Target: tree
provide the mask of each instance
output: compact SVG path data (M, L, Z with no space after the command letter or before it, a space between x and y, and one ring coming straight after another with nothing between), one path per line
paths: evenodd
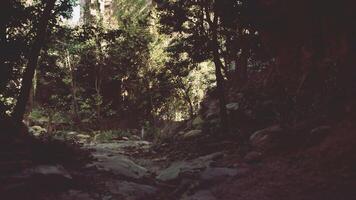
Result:
M221 17L219 15L218 1L208 1L204 0L196 1L181 1L157 0L157 8L159 11L160 21L162 25L161 30L164 33L173 35L177 35L178 40L173 40L172 46L176 46L175 50L179 52L176 53L189 57L191 62L198 63L208 60L212 60L215 65L215 74L217 86L216 90L219 101L222 132L228 131L228 126L225 95L224 86L224 77L223 70L226 71L226 67L222 62L222 49L224 48L225 42L222 37Z
M51 17L51 13L54 8L55 4L55 0L49 0L46 4L40 21L37 28L37 35L30 54L28 60L28 64L25 70L23 75L20 93L17 99L17 102L14 109L13 116L14 120L18 122L22 121L25 111L27 102L29 97L33 79L39 56L41 49L44 44L47 31L47 27Z

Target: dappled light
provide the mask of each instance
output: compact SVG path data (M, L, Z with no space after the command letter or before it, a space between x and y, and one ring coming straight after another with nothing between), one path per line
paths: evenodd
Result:
M0 200L218 200L352 200L356 198L356 126L356 38L356 4L351 0L329 1L313 0L45 0L2 0L0 10Z

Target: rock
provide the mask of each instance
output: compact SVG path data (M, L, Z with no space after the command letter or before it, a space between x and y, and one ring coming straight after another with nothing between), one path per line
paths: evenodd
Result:
M69 191L61 195L58 199L59 200L94 200L94 198L93 198L87 193L81 191L75 190L69 190Z
M214 118L216 119L210 119L208 122L210 125L217 126L220 124L220 119L218 118Z
M183 139L190 139L198 137L202 135L202 130L192 130L188 132L183 135Z
M149 171L145 168L137 164L131 160L130 160L124 156L120 155L112 156L94 156L99 159L99 162L94 163L99 167L99 168L104 170L113 172L114 174L123 176L136 179L140 179L149 176Z
M190 196L188 196L181 199L183 200L218 200L213 194L211 191L207 190L203 190L199 191Z
M67 132L66 135L71 136L79 135L78 134L78 133L74 131L69 131L71 132Z
M237 169L229 168L223 168L221 167L215 168L210 167L206 169L200 174L200 178L205 181L213 181L215 182L223 180L229 177L233 177L237 175L238 174L238 170Z
M239 103L235 102L231 103L230 103L226 105L226 109L229 111L235 111L239 109Z
M189 165L185 162L181 161L182 162L177 162L173 163L166 169L161 171L156 178L161 181L169 181L177 179L182 171L186 169L186 166Z
M205 156L199 157L195 159L186 161L180 161L172 163L169 167L163 170L158 174L156 178L161 181L172 181L179 178L181 174L186 174L198 172L210 166L213 161L219 157L223 156L223 154L219 152L217 153L212 154Z
M149 199L158 191L155 187L147 185L140 184L132 182L122 181L117 181L115 182L110 182L106 183L106 185L109 189L111 193L115 195L119 195L121 198L119 199L138 200L145 199Z
M194 128L201 128L204 122L202 118L200 117L202 116L198 116L193 120L192 124Z
M262 153L254 151L247 153L244 158L244 159L247 163L251 163L260 161L262 157Z
M179 131L178 134L180 136L182 136L186 133L183 131Z
M78 134L75 136L79 139L89 139L92 137L89 135L82 134Z
M263 147L269 141L271 136L282 132L282 127L281 129L280 125L275 125L270 127L257 131L251 135L249 139L252 146L257 147Z
M122 137L121 139L125 141L129 141L129 138L127 137Z
M68 179L72 179L71 175L67 172L63 166L59 165L39 165L41 166L36 166L36 167L25 170L20 176L23 177L30 177L34 175L45 175L43 176L53 175L60 176Z
M132 135L131 138L133 140L141 140L141 137L140 137L136 135Z
M29 132L35 136L39 136L48 132L47 131L46 129L41 127L42 126L33 126L29 128Z
M323 125L325 126L320 126L313 129L310 132L307 143L309 144L307 145L312 145L317 143L321 141L326 137L329 132L330 134L331 127L329 126L327 126Z
M83 144L87 142L88 142L88 140L92 137L89 135L82 134L79 134L75 135L75 137L76 138L78 142Z
M315 128L310 131L310 134L313 135L318 135L326 133L330 131L331 127L330 126L322 125L324 126L320 126Z
M207 113L206 118L207 119L209 120L219 118L219 114L217 113L209 112L211 113Z
M217 118L219 115L219 104L218 100L212 100L208 102L207 103L207 110L204 114L204 118L209 119Z

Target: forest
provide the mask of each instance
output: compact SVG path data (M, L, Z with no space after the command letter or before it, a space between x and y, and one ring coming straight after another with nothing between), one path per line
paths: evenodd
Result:
M57 0L1 0L0 12L0 199L9 200L175 200L354 200L356 195L356 121L356 3L351 0L327 1L317 0Z

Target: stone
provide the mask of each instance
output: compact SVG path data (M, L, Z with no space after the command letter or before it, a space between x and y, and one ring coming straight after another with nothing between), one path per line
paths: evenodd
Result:
M35 175L45 175L43 176L55 175L63 177L68 179L72 179L71 175L67 172L63 166L59 165L39 165L41 166L36 166L36 167L25 170L20 176L25 177L29 177Z
M110 193L115 194L113 195L118 195L123 199L133 200L150 199L149 197L151 197L158 191L157 188L149 185L140 184L132 182L124 181L117 181L115 182L107 182L106 185L109 189Z
M188 196L181 199L183 200L218 200L213 194L211 191L207 190L201 190L197 192L190 196Z
M257 147L261 147L265 145L269 141L271 136L282 132L282 127L281 129L280 125L275 125L270 127L269 127L255 132L251 135L249 139L252 146Z
M226 109L229 111L235 111L239 109L239 103L235 102L231 103L230 103L226 105Z
M136 135L132 135L131 138L133 140L141 140L141 137L140 137Z
M77 134L76 137L80 139L89 139L92 137L90 135L82 134Z
M262 153L254 151L247 153L244 158L244 159L247 163L251 163L260 161L262 158Z
M202 135L202 130L192 130L188 132L183 135L183 139L190 139L198 137Z
M238 174L238 170L237 169L229 168L218 167L214 168L212 167L210 167L206 169L200 174L200 178L205 181L213 181L215 182L223 180L229 177L233 177L237 175Z
M122 137L121 139L125 141L129 141L129 138L127 137Z
M216 159L224 155L222 154L224 153L219 152L217 153L216 153L200 157L199 157L195 159L184 161L178 161L173 163L167 168L163 170L158 174L156 178L161 181L172 181L178 179L182 174L186 174L198 172L203 170L210 166L213 162Z
M95 157L99 159L99 162L95 163L98 167L98 168L106 171L110 171L117 175L123 176L136 179L140 179L149 176L149 171L145 168L137 164L124 156L120 155L115 155L117 156L97 156Z
M186 169L187 163L183 161L179 162L176 162L171 164L168 168L161 171L156 178L161 181L171 181L177 179L182 171Z
M206 119L210 119L217 118L219 115L219 104L218 100L213 100L207 103L207 108L208 108L204 115L204 116Z
M331 127L326 125L322 125L324 126L320 126L315 128L310 131L310 134L313 135L318 135L326 133L330 131Z
M202 118L200 117L202 116L198 116L193 120L192 124L194 128L201 128L204 122Z
M180 136L182 136L186 133L183 131L179 131L178 134Z
M313 129L310 132L307 143L310 145L316 144L317 143L321 141L326 137L329 132L330 134L331 127L329 126L323 125L325 126L320 126Z
M78 133L74 131L69 131L71 132L67 132L66 135L70 136L74 136L78 134Z
M61 195L58 199L59 200L94 200L94 198L93 198L87 193L81 191L75 190L69 190L69 191Z
M39 136L48 132L47 131L46 129L41 127L42 126L33 126L29 128L29 132L35 136Z

